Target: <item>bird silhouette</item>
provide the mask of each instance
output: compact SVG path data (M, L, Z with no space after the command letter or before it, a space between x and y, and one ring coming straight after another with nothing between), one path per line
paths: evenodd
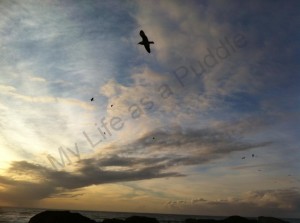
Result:
M147 36L145 34L143 30L140 31L140 36L142 37L142 41L137 44L143 45L144 45L144 46L148 53L152 52L151 51L150 48L150 44L154 44L154 43L153 41L149 41Z
M92 101L94 101L94 98L89 99Z
M242 159L245 159L245 157L242 157Z

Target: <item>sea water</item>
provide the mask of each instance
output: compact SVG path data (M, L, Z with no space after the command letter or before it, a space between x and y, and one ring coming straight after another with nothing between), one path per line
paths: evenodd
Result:
M128 217L136 215L141 216L153 217L157 219L161 223L183 223L185 219L191 218L200 219L223 219L226 217L216 216L209 216L187 215L163 214L138 213L118 212L113 212L91 211L77 211L70 211L79 213L96 221L100 222L107 218L109 219L113 218L124 219ZM0 223L28 223L31 217L41 212L47 210L45 209L21 208L10 208L2 207L0 210ZM300 223L300 219L283 219L291 223Z

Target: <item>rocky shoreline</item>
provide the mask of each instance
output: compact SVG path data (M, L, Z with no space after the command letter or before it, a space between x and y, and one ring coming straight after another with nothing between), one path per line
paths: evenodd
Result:
M67 211L44 211L36 215L31 218L28 223L159 223L159 221L155 218L140 216L132 216L125 219L126 220L120 219L105 219L101 222L97 222L93 220L78 213ZM256 219L251 219L239 216L231 216L221 220L205 219L194 219L190 218L185 220L184 223L288 223L288 222L277 218L269 217L265 217L261 216Z

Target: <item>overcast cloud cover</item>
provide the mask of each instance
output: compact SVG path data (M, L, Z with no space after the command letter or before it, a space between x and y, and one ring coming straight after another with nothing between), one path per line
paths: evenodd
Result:
M298 30L300 4L297 0L281 1L172 1L168 0L162 1L12 1L0 1L0 149L0 205L11 205L116 211L131 211L218 215L238 214L250 216L267 215L291 217L300 217L299 134L300 130L299 61L300 34ZM150 55L139 45L141 28L154 43ZM216 55L216 49L225 43L229 54L222 59ZM211 51L217 60L205 59ZM107 129L103 128L102 122L107 123ZM63 165L59 151L64 158Z

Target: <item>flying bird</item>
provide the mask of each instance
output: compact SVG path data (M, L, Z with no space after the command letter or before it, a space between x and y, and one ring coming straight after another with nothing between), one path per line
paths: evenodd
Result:
M94 98L89 99L92 101L94 101Z
M143 45L144 45L144 46L148 53L152 52L151 51L150 48L150 44L154 44L154 43L153 41L149 41L147 36L145 34L143 30L140 31L140 36L142 37L142 41L137 44Z
M242 157L242 159L245 159L247 157Z

